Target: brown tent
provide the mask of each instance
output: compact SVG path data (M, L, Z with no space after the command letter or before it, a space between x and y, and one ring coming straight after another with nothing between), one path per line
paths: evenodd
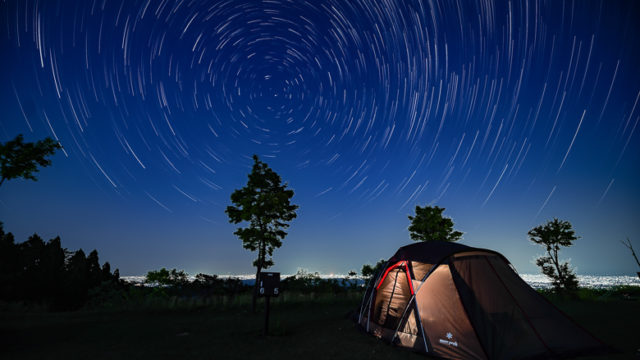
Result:
M606 351L605 345L573 321L524 282L514 270L504 256L494 251L469 247L461 244L442 242L422 242L401 247L381 271L371 282L364 296L358 319L360 325L368 332L392 343L437 357L463 359L511 359L552 358Z

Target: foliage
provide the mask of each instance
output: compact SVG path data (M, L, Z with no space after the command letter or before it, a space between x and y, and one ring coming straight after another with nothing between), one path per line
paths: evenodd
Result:
M369 264L362 265L361 274L365 279L367 282L381 270L387 262L386 260L382 259L380 259L373 267Z
M28 142L24 143L22 134L19 134L16 138L0 145L0 168L1 174L0 185L6 180L22 177L23 179L37 180L33 173L39 171L38 166L45 167L51 165L51 161L47 157L54 154L56 150L61 148L60 144L56 141L48 137L35 143Z
M416 206L415 211L415 216L407 216L411 222L409 229L411 239L417 241L441 241L454 242L460 240L462 233L453 229L454 225L452 219L441 216L445 208L426 206L424 207Z
M318 272L309 272L303 269L298 269L296 274L288 277L281 281L282 293L284 294L294 292L305 294L345 294L351 291L355 291L359 289L357 285L356 273L351 271L347 277L339 280L330 278L326 279L321 278Z
M578 281L576 276L570 267L568 262L561 262L558 257L558 253L561 247L568 247L572 245L577 238L570 222L556 219L555 219L531 229L528 234L531 241L544 247L546 251L546 256L542 256L536 259L536 263L541 269L544 275L550 278L555 291L567 290L572 291L577 289L578 285Z
M309 272L304 269L298 269L297 273L294 275L286 278L281 281L282 291L299 291L304 293L308 293L312 292L322 284L323 280L317 271L313 273Z
M274 250L282 245L282 241L288 233L283 230L290 226L287 222L292 220L297 216L295 211L299 206L291 204L290 200L295 193L291 190L287 190L287 184L281 184L281 177L265 163L259 160L258 155L253 155L254 163L251 172L248 176L248 184L241 189L235 190L231 195L232 206L228 206L226 210L230 222L236 224L242 222L249 222L248 227L238 228L234 233L242 240L244 248L253 251L258 251L258 256L253 263L256 268L256 279L263 269L267 269L274 264L271 258ZM257 282L254 288L257 293ZM255 301L253 307L255 311Z
M107 262L100 268L98 253L94 250L87 257L81 249L75 252L70 252L66 249L61 247L61 239L57 237L46 242L36 234L32 235L28 240L22 243L15 243L12 233L5 233L0 222L0 299L6 301L18 301L33 304L41 304L54 310L65 310L76 309L84 305L88 299L90 289L100 286L110 286L117 287L121 286L118 271L110 272L110 266Z
M146 275L145 279L145 283L158 285L171 286L178 286L186 284L188 282L187 275L183 270L178 271L177 269L168 270L164 268L156 271L149 271Z

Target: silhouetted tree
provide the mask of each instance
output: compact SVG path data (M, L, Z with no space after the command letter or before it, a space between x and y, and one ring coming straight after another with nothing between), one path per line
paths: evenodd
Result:
M52 303L57 305L59 298L63 296L64 290L64 281L66 274L65 270L66 250L61 247L61 241L59 237L50 240L46 243L41 261L41 267L43 272L41 276L44 282L42 288L44 293L42 298Z
M45 278L46 272L43 265L43 261L45 250L45 244L41 237L34 233L26 242L19 244L20 259L21 265L21 270L18 277L20 286L22 289L22 293L25 299L32 301L38 300L42 298L42 291L45 284Z
M570 222L555 219L532 229L528 232L531 241L544 247L547 254L536 259L536 263L542 270L543 274L550 278L553 286L556 291L564 290L573 290L577 289L578 285L577 277L569 266L568 262L561 263L558 257L558 253L561 247L568 247L572 245L577 238Z
M101 281L107 281L116 280L118 279L114 279L110 269L110 265L109 262L105 262L102 267L101 272Z
M0 222L0 298L5 299L11 299L16 296L17 289L16 288L17 282L16 282L20 269L20 262L18 250L12 233L5 233L4 231L2 222Z
M454 224L450 218L441 216L445 208L426 206L424 207L416 206L415 211L415 216L407 216L411 222L409 229L411 239L417 241L441 241L454 242L460 240L462 233L453 229Z
M87 257L87 276L88 288L96 286L102 281L102 271L100 266L98 252L94 249Z
M258 288L258 276L261 271L273 265L271 257L274 249L279 248L287 234L283 229L289 227L288 221L292 220L297 216L295 211L299 206L291 204L290 200L295 193L291 190L287 190L287 182L282 186L280 176L265 163L259 160L258 155L253 155L254 164L251 172L248 176L248 184L241 189L235 190L231 195L232 206L227 207L226 212L231 223L249 222L248 226L244 228L238 228L234 233L242 240L244 248L253 251L258 251L258 258L252 263L256 268L256 280L252 303L252 311L255 311L255 307Z
M117 269L111 275L109 263L105 263L101 268L98 261L98 254L96 250L92 251L87 258L82 250L71 253L61 246L61 241L59 237L54 238L45 243L37 234L30 236L26 242L15 244L12 233L5 233L0 221L0 300L24 302L28 304L42 304L53 310L69 310L76 309L86 303L90 288L95 288L94 292L105 291L122 291L123 285L119 280L119 273Z
M188 282L187 274L182 270L178 271L177 269L168 270L165 268L155 271L149 271L144 279L146 283L162 285L172 286L183 285Z
M640 267L640 261L637 256L634 250L631 242L629 238L627 236L626 241L627 242L621 241L631 252L634 258L639 267ZM638 274L639 274L640 277L640 271Z
M68 259L66 268L67 268L66 294L67 296L65 303L71 308L77 308L86 302L87 298L87 294L89 287L88 271L86 255L82 249L79 249Z
M383 268L387 261L383 259L381 259L373 266L369 264L362 265L361 274L365 279L367 282Z
M52 161L46 158L54 154L56 150L61 148L60 144L54 140L48 137L35 143L27 142L23 142L23 137L21 133L16 138L0 145L0 170L1 172L0 185L6 180L21 177L25 179L37 180L33 173L39 171L38 166L45 167L50 165Z

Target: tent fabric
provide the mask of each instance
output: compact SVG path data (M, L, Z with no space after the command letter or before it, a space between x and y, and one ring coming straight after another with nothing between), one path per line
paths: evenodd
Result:
M439 265L424 284L416 298L418 307L427 336L430 340L431 348L435 353L451 358L478 359L486 359L472 327L466 315L460 299L457 293L448 265Z
M368 332L386 341L437 357L452 359L510 359L555 358L584 353L606 352L609 348L575 323L522 280L505 257L495 251L470 247L460 244L440 242L423 242L402 247L391 257L386 266L369 285L360 310L359 323Z
M404 246L398 249L396 253L391 257L390 262L406 261L407 260L419 262L425 264L434 264L438 263L444 259L457 253L479 251L485 253L489 252L493 253L492 250L474 248L466 245L455 243L440 241L433 241L429 242L420 242Z

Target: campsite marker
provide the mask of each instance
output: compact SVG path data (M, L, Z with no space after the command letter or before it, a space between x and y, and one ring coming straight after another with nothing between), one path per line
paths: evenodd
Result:
M263 296L266 297L265 302L265 321L264 336L268 335L269 316L270 308L270 297L274 296L275 297L279 296L280 278L280 273L272 272L260 272L259 277L259 296Z

